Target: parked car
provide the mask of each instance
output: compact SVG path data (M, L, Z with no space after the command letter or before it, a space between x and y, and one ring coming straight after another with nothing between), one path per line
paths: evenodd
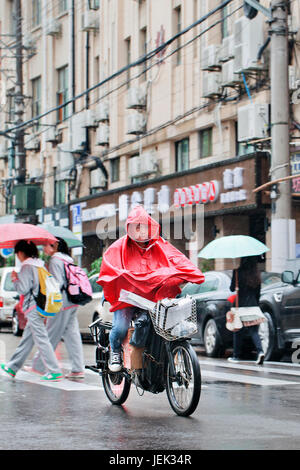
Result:
M15 290L13 283L11 279L11 273L14 269L18 273L19 269L15 267L5 267L0 269L0 326L10 326L12 322L13 313L14 307L18 301L18 294Z
M205 282L199 285L190 283L186 284L179 297L183 297L188 294L196 299L197 305L198 332L192 339L192 343L204 345L207 356L212 357L218 357L223 355L226 349L232 347L232 333L226 329L226 314L233 304L227 299L233 294L230 290L232 271L227 271L219 272L211 271L205 273ZM275 350L272 345L274 343L272 334L273 330L270 318L265 303L266 295L272 295L273 290L279 285L284 286L279 273L269 273L261 272L262 283L261 296L262 308L266 315L268 321L261 324L259 330L263 346L267 360L274 356ZM252 345L250 338L245 342L245 346L248 350Z

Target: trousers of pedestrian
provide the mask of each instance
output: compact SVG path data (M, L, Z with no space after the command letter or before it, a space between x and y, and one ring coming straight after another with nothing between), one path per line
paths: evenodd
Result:
M36 309L32 309L27 315L27 323L22 336L21 341L6 366L16 372L20 369L29 355L34 345L37 347L43 366L43 372L58 373L62 373L53 348L49 339L43 317L40 316Z
M128 329L133 318L135 314L136 309L131 307L121 309L114 311L113 324L112 328L110 332L109 339L112 352L121 352L122 343L127 335Z
M238 331L233 333L233 342L234 356L238 358L241 357L242 351L243 340L246 333L249 333L250 336L258 353L263 352L261 341L258 333L259 325L253 325L255 326L245 327L242 328Z
M56 316L47 320L47 330L50 342L55 351L62 338L66 347L71 365L71 372L84 372L84 359L82 342L79 327L77 316L77 306L75 306L70 308L63 310L56 314ZM44 366L41 355L38 351L33 359L32 364L33 369L40 372L44 372Z

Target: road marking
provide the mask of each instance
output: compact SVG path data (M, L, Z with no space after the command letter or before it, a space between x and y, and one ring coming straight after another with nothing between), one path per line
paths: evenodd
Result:
M270 363L266 363L262 366L254 365L253 367L250 363L245 364L241 363L236 364L232 363L228 363L214 360L209 360L201 361L200 359L200 366L210 365L225 368L254 371L258 373L260 372L264 372L285 375L291 375L300 377L300 370L288 370L278 367L274 368L269 366ZM281 363L277 363L278 366L281 366ZM271 365L276 364L275 362Z
M14 380L22 381L35 384L49 387L66 391L96 391L103 390L102 386L91 385L87 383L84 383L73 380L63 379L57 382L52 382L42 381L39 376L35 376L25 371L20 370Z
M268 378L251 376L247 376L240 374L233 374L225 372L224 373L215 371L201 370L201 374L203 378L214 378L223 381L237 382L242 383L255 385L266 386L274 386L295 385L299 385L300 382L295 382Z

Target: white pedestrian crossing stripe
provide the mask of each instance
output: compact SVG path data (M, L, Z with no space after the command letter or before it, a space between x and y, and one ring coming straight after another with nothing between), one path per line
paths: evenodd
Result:
M246 361L235 364L229 363L225 360L220 359L216 360L214 359L206 358L200 360L202 378L215 379L221 381L235 382L263 386L275 386L300 385L300 368L297 364L293 368L285 366L291 366L291 364L279 363L266 363L262 366L253 365ZM275 374L280 374L283 378L274 377ZM295 375L299 380L294 382ZM238 371L245 372L239 374Z
M201 374L203 381L208 380L208 387L211 380L223 382L230 382L260 386L271 386L275 387L300 385L300 365L285 363L265 362L263 366L258 366L252 362L242 361L236 364L229 363L224 359L215 359L203 357L199 360L201 368ZM101 377L88 369L85 370L85 380L70 380L66 379L56 382L46 382L42 381L39 375L22 370L19 371L14 379L9 377L0 370L0 375L10 380L14 380L39 385L70 392L79 391L103 391L102 382ZM68 370L68 363L60 364L64 369ZM202 386L207 388L207 384ZM5 392L0 390L0 394Z

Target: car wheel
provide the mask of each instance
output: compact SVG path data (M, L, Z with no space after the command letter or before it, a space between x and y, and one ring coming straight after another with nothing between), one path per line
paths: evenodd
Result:
M219 334L216 323L214 319L209 319L205 326L204 331L203 337L205 350L208 357L217 357L221 356L224 352L224 347L222 346Z
M23 331L19 328L19 324L17 312L14 309L12 319L12 331L13 335L17 336L21 336Z
M279 360L282 356L283 352L277 346L276 330L275 327L274 322L270 313L264 310L264 315L267 320L260 324L258 332L261 340L262 346L265 356L265 361L272 360Z

